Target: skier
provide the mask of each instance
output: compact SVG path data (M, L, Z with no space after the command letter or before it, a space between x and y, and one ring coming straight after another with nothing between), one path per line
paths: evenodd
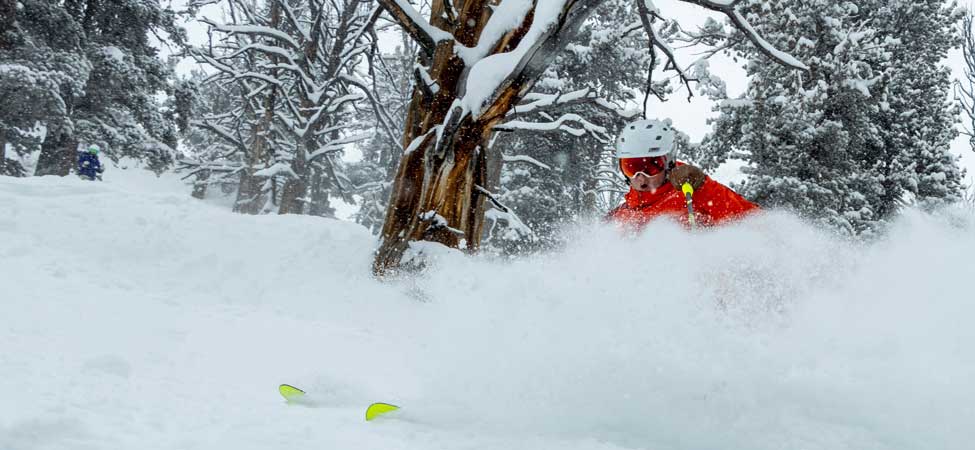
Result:
M739 218L759 208L730 189L705 175L702 170L692 165L676 161L673 156L675 132L669 123L657 120L638 120L625 126L617 140L616 151L620 169L629 181L630 189L625 198L625 202L606 215L608 220L635 226L639 229L657 217L672 217L687 226L710 226ZM685 193L682 189L686 183L693 189L691 206L687 204Z
M98 158L99 149L97 145L91 145L87 152L83 152L79 155L78 166L78 174L81 178L91 180L100 179L100 174L104 172L104 170Z

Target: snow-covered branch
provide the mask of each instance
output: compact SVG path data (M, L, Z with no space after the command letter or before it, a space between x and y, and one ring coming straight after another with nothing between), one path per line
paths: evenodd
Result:
M404 0L378 0L379 4L399 23L421 48L427 56L432 56L435 48L438 42L444 40L452 40L453 36L449 33L432 25L411 5Z
M612 113L622 118L628 119L636 116L641 112L634 108L626 108L609 101L601 97L591 88L583 88L571 92L551 94L535 93L529 93L525 95L521 103L513 107L506 117L510 119L539 111L549 112L556 108L580 105L592 105Z
M488 232L489 234L493 234L498 222L505 221L508 229L513 231L522 237L532 240L536 239L534 231L516 214L512 208L508 207L500 202L493 193L479 185L475 185L475 188L478 193L487 197L494 207L485 212L485 218L491 221L492 225Z
M301 49L300 45L288 34L276 29L264 26L256 25L225 25L219 24L205 18L200 21L211 26L213 30L226 33L231 36L238 34L269 37L289 45L292 49L297 50Z
M551 170L550 166L539 161L538 160L527 155L511 155L503 154L502 156L504 162L522 162L532 164L546 170Z
M765 55L781 64L800 70L809 70L809 67L791 55L776 48L764 39L737 10L736 6L739 0L679 0L683 2L695 4L711 10L725 14L734 25L738 29Z
M208 130L232 145L239 150L246 151L247 149L246 145L238 139L228 130L223 127L204 119L205 120L197 120L191 121L191 125Z
M563 131L577 137L583 136L588 132L598 139L604 142L608 142L612 139L608 136L607 130L603 127L592 123L577 114L568 113L561 116L557 119L547 122L532 122L516 120L511 120L494 126L494 130L501 131L529 130L534 131ZM574 128L568 124L575 123L583 128Z

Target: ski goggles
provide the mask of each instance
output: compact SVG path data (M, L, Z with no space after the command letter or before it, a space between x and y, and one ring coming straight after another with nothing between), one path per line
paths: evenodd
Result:
M624 158L620 160L620 167L624 175L628 178L632 178L641 172L648 176L653 176L665 171L667 164L667 156L657 156L654 157Z

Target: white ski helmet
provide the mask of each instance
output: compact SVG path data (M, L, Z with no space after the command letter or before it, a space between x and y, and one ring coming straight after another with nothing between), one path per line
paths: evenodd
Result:
M663 156L672 153L674 149L675 133L669 121L642 119L627 124L620 133L616 143L616 159Z

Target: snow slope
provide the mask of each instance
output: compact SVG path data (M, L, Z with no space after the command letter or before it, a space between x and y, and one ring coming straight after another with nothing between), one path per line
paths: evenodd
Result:
M888 239L868 246L852 244L777 213L731 228L691 236L664 222L628 242L615 230L595 226L573 231L577 241L557 254L513 261L493 261L441 251L433 269L416 281L381 284L368 277L374 238L355 224L309 217L243 216L191 199L177 180L134 171L109 171L103 184L56 177L0 180L0 450L66 449L405 449L967 449L975 439L975 326L971 284L975 277L975 216L959 208L933 217L912 213L902 220ZM377 400L405 406L397 417L368 424L361 419L366 405ZM285 405L275 390L284 381L312 392L312 406Z

